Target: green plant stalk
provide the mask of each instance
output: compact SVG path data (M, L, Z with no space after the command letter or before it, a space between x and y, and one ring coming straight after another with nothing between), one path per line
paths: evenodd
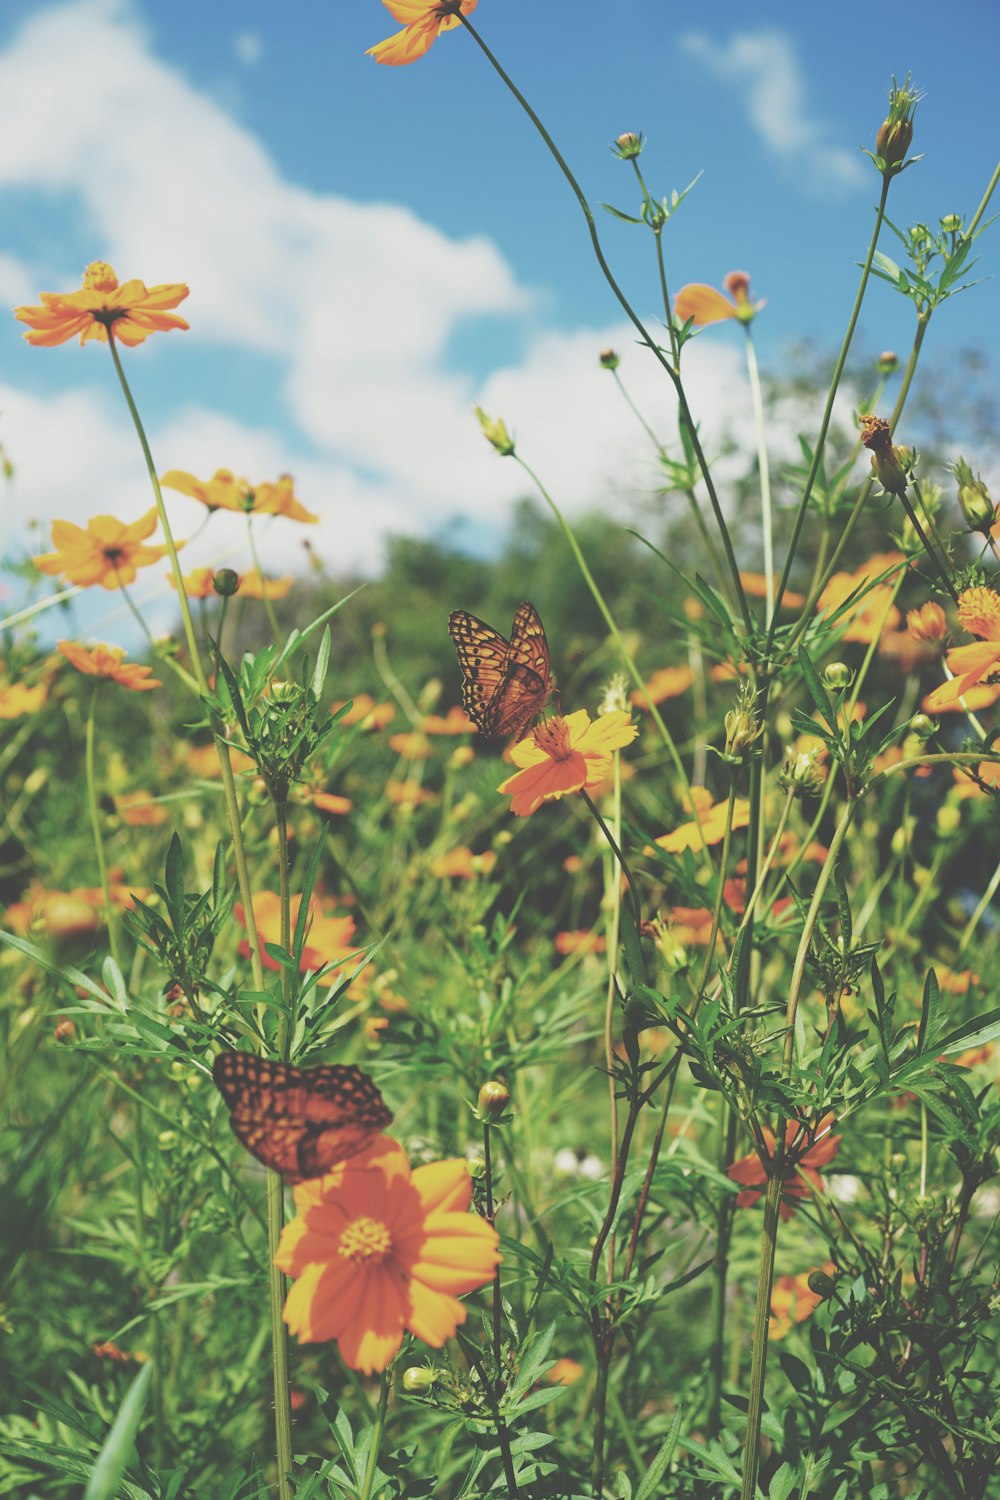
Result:
M884 176L875 223L854 303L830 385L811 462L796 515L776 596L777 606L786 589L806 516L813 487L822 461L823 451L831 420L836 396L861 309L883 221L891 178ZM767 637L767 650L773 643L773 619Z
M743 1451L743 1474L740 1500L755 1500L760 1453L760 1431L763 1408L769 1318L782 1184L781 1161L784 1149L785 1120L779 1118L775 1132L775 1168L767 1183L753 1339L748 1408ZM809 950L825 892L860 800L851 797L845 805L832 836L828 854L820 870L803 926L793 969L785 1017L785 1034L782 1059L782 1081L787 1083L791 1073L794 1054L796 1017Z
M152 1297L157 1289L148 1267L145 1203L145 1157L146 1141L143 1118L143 1108L141 1103L135 1112L135 1213L136 1247L139 1253L146 1296ZM164 1369L162 1324L158 1313L153 1312L151 1316L154 1347L152 1384L153 1426L153 1465L158 1472L164 1468L166 1460L166 1428L163 1385Z
M109 880L101 830L96 784L95 765L95 737L96 707L99 690L97 682L91 695L86 726L85 753L85 769L88 807L102 893L111 956L116 964L121 968L117 920L111 897Z
M718 937L724 893L724 887L728 869L736 793L736 781L735 768L729 765L729 789L722 851L707 951L703 968L695 993L699 999L704 993L715 955L715 948Z
M608 980L605 1005L604 1032L605 1066L608 1072L610 1159L615 1161L618 1151L618 1118L614 1072L613 1029L614 1009L617 990L616 984L621 910L621 880L619 866L610 850L605 869L605 903L610 905L607 946L608 964ZM619 847L621 842L621 767L620 752L613 753L613 789L614 805L612 819L615 840ZM612 1238L608 1258L608 1278L614 1280L614 1242Z
M591 572L573 531L538 476L516 451L512 456L528 475L553 513L569 545L582 576L599 609L624 663L628 674L639 691L643 691L645 686L641 675L625 645L613 616ZM679 778L686 801L690 805L690 783L675 743L655 704L650 704L649 709ZM711 860L698 824L698 830L701 854L711 869Z
M359 1500L370 1500L373 1495L375 1479L378 1468L378 1462L385 1425L391 1381L390 1370L384 1370L381 1375L379 1399L376 1411L369 1452Z
M552 138L531 106L465 15L459 14L458 19L480 48L502 81L529 117L568 183L585 217L593 249L604 277L616 299L641 336L644 343L667 374L674 386L680 405L682 419L686 424L724 547L736 597L745 626L749 632L752 627L752 618L743 588L732 543L707 461L701 446L696 427L679 375L645 327L620 288L604 255L592 210L575 177Z
M284 1280L273 1264L284 1220L283 1189L281 1175L269 1168L267 1174L268 1268L275 1402L276 1457L279 1500L292 1500L291 1473L293 1464L287 1348L287 1331L281 1317L284 1298ZM118 378L142 449L169 558L183 620L184 631L198 689L207 704L211 700L177 552L149 444L119 356L112 327L108 327L108 343ZM222 779L224 797L245 920L255 989L261 991L265 985L260 943L253 910L252 891L242 833L242 823L227 742L214 712L209 710Z
M762 394L751 324L745 323L748 378L751 391L757 441L761 496L765 581L765 624L770 629L775 609L772 501L768 455L767 451Z
M506 1387L503 1374L501 1329L502 1307L501 1270L497 1265L492 1288L492 1323L491 1330L495 1377L495 1383L487 1383L494 1419L494 1424L510 1495L516 1498L517 1490L509 1432L500 1412L500 1401ZM484 1121L483 1128L484 1160L485 1166L486 1219L495 1228L496 1205L493 1192L493 1171L490 1124Z
M752 918L774 859L778 851L796 792L793 787L787 793L771 843L747 903L740 925L739 932L744 930Z
M279 626L273 603L269 595L267 584L260 561L257 549L251 513L247 512L246 516L249 546L251 556L261 582L261 594L268 620L276 643L283 647L285 642L285 638Z
M633 876L618 842L608 827L606 822L584 787L580 793L598 824L627 880L632 914L637 933L641 928L641 909L639 903L638 893Z
M989 908L1000 885L1000 864L998 864L983 894L969 918L960 938L957 951L959 956L963 953L971 940L985 912Z

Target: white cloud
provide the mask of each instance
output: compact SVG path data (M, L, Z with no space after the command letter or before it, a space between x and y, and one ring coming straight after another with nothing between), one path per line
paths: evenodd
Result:
M742 94L751 123L767 147L778 157L801 168L797 179L812 190L827 190L831 181L845 188L857 187L866 179L861 154L834 143L830 124L811 116L805 74L790 38L780 30L768 28L734 34L727 43L718 43L703 32L690 32L681 37L680 45L687 54L703 62L715 76L734 85Z

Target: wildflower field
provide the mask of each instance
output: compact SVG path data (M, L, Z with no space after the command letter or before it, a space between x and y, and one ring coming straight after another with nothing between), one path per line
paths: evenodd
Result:
M0 1495L55 1500L383 1499L876 1500L1000 1496L997 1320L1000 979L1000 513L982 476L997 452L956 452L946 429L918 453L907 403L926 371L925 335L992 265L990 175L978 201L905 227L891 207L900 174L919 169L921 93L902 72L872 107L865 162L875 208L855 221L857 278L838 350L796 390L797 454L775 460L768 425L784 392L758 364L753 335L766 306L748 274L674 286L671 221L699 213L697 190L664 190L665 152L629 129L612 140L623 189L611 213L647 254L647 286L633 299L604 244L608 218L491 42L487 0L383 0L395 35L371 6L373 64L399 68L452 48L506 99L580 227L579 250L634 337L630 349L593 349L610 408L626 406L657 486L644 520L568 513L503 410L470 413L496 463L518 468L526 501L492 560L412 537L394 540L378 577L280 576L268 564L273 525L309 533L327 503L284 473L186 472L153 446L143 378L148 341L198 341L187 282L146 285L142 267L91 260L79 286L44 291L14 311L38 360L99 364L133 434L138 518L55 519L39 551L6 559L29 599L5 614L0 669L0 1027ZM755 421L747 451L712 452L684 377L693 340L737 340ZM854 339L863 304L902 298L912 313L912 344L870 359ZM187 566L179 517L208 532L221 516L245 517L244 550L221 566ZM102 590L121 607L124 643L51 626ZM165 636L145 617L140 586L152 576L169 577L173 628ZM655 411L635 400L627 372L643 361L663 383ZM17 428L0 425L8 480L18 471Z

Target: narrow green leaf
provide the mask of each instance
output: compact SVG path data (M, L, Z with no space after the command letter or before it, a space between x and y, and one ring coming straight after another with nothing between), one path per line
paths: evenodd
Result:
M675 1414L668 1434L642 1479L635 1495L635 1500L651 1500L660 1481L671 1461L679 1438L683 1413L683 1409L679 1406Z
M321 638L310 686L311 691L315 698L319 699L322 694L328 669L331 646L331 638L330 629L326 627Z
M811 659L804 647L800 646L797 653L800 667L808 690L818 710L824 717L831 730L835 730L836 724L834 708Z
M142 1418L149 1386L153 1377L154 1366L151 1360L137 1374L124 1398L106 1439L93 1467L84 1495L84 1500L116 1500L120 1483L134 1448L136 1435Z
M111 1007L113 1002L110 995L85 974L73 966L56 965L43 950L27 940L0 928L0 941L30 958L42 968L71 986L82 989L106 1006Z

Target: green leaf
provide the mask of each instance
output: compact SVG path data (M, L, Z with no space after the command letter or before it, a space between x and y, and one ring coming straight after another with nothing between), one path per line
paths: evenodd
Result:
M944 1021L940 1005L940 990L934 969L930 968L925 978L916 1046L918 1054L931 1048L943 1029Z
M113 1003L110 995L85 974L73 966L61 966L54 963L45 952L34 944L4 929L0 929L0 941L30 958L46 971L52 974L67 984L76 988L82 989L108 1007L112 1007Z
M671 1461L679 1438L683 1413L683 1409L678 1407L668 1434L642 1479L635 1495L635 1500L651 1500L660 1481Z
M619 220L630 224L639 225L643 223L642 219L627 214L606 203L602 202L601 206L614 217Z
M797 655L800 667L808 690L818 710L824 717L831 730L836 729L836 719L833 706L810 657L804 646L799 646Z
M150 1360L137 1374L123 1400L117 1415L94 1465L84 1495L84 1500L116 1500L120 1483L135 1446L135 1438L142 1418L148 1391L154 1372L154 1364Z
M1000 1036L1000 1007L978 1017L973 1018L965 1023L938 1043L935 1048L936 1053L943 1056L981 1046Z
M122 1011L128 1010L128 992L123 975L116 961L110 955L105 958L102 968L102 976L106 983L116 1006Z
M314 697L318 700L322 694L328 669L331 646L331 635L327 626L322 635L310 684L310 689Z
M169 842L165 863L165 885L171 917L178 940L182 939L185 922L184 875L184 859L183 848L178 834L174 831Z

